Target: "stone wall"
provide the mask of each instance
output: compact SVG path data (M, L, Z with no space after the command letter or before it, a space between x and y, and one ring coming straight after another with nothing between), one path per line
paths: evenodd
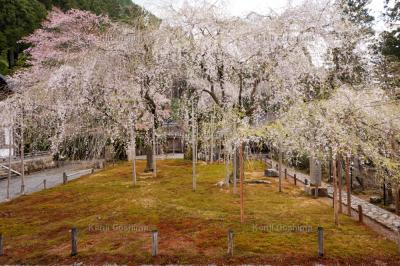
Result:
M27 160L25 162L25 173L27 174L47 169L57 167L57 163L54 161L52 156L43 156L43 157ZM20 161L16 161L12 162L12 169L13 169L18 172L21 172L21 165Z

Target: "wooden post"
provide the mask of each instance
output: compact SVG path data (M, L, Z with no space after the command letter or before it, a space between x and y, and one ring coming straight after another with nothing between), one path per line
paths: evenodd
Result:
M68 181L68 177L66 173L64 171L63 176L63 184L66 185Z
M209 160L212 165L214 162L214 127L215 105L214 105L213 109L213 113L211 115L211 120L210 137L211 135L210 144L210 156Z
M338 191L339 201L338 199L339 205L338 204L339 209L340 210L338 210L340 214L343 212L342 207L342 179L343 175L342 164L342 156L340 155L338 155L338 168L337 172L338 182Z
M228 231L228 255L233 256L234 250L234 233L232 229L231 229L229 230Z
M71 256L76 256L78 253L77 245L78 235L77 237L78 232L77 227L76 229L75 227L71 229Z
M155 230L153 231L152 232L152 256L154 257L158 255L158 232L159 231Z
M137 182L136 160L136 121L135 116L136 115L132 114L131 129L130 136L131 134L131 148L132 172L133 186L136 186Z
M233 161L233 178L234 192L236 195L237 191L237 158L236 153L237 155L237 150L235 146L234 150Z
M154 114L153 116L152 134L153 150L153 178L156 178L157 176L157 165L156 160L157 156L156 145L157 145L156 140L156 135L155 128L156 118Z
M285 167L284 172L285 180L287 180L287 169Z
M337 191L337 163L336 159L334 159L332 164L333 166L333 184L334 190L333 194L334 212L334 222L337 227L339 224L338 214L339 207L338 209L337 194L338 194Z
M363 210L361 205L358 205L358 209L359 223L363 223Z
M278 169L279 175L279 192L282 192L282 168L283 160L283 156L281 148L280 147L279 154L279 165Z
M400 225L398 225L397 230L397 237L398 251L398 255L400 255Z
M45 178L43 181L43 187L45 191L47 188L47 183L46 185L47 181Z
M348 216L351 216L351 193L350 176L350 160L349 156L346 156L346 183L347 201L347 210Z
M387 199L386 184L386 179L384 176L383 185L383 203L385 207L387 204Z
M24 108L21 108L21 124L20 143L20 150L21 168L21 194L24 195L25 193L25 170L24 151Z
M243 143L241 143L240 152L240 211L241 223L244 223L244 170L243 153L244 147Z
M400 215L400 188L399 184L396 184L395 192L397 193L395 193L396 195L395 199L396 201L395 205L396 209L396 214L399 215Z
M4 254L4 241L3 236L4 235L0 234L0 256L3 256Z
M297 177L296 172L293 177L294 179L294 184L296 187L297 183Z
M318 257L321 257L321 259L324 255L324 229L322 227L318 227Z
M229 170L230 162L230 157L227 146L225 149L225 171L226 169L225 183L228 188L230 187L230 168Z
M12 155L13 139L13 129L12 125L13 121L11 120L12 121L10 126L9 133L9 145L8 168L9 168L8 170L7 187L7 200L10 199L10 190L11 172L11 159Z
M196 149L196 133L195 118L194 103L192 103L192 189L194 193L196 190Z

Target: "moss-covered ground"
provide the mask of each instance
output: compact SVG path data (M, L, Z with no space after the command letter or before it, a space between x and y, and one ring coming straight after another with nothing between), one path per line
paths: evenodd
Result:
M86 176L62 186L19 198L0 205L0 230L4 237L5 256L0 257L0 264L67 264L78 262L94 265L109 263L137 265L142 264L235 264L310 265L318 262L324 264L379 264L384 262L390 265L398 265L399 260L396 244L381 237L368 228L345 216L340 216L340 226L336 229L333 223L333 210L326 200L312 198L304 194L301 189L285 181L283 194L278 192L276 179L267 179L271 184L245 185L245 224L240 224L239 194L233 194L233 188L219 188L215 184L224 178L225 165L198 164L198 190L192 193L191 162L180 160L158 161L159 174L154 180L150 175L140 174L138 185L133 188L131 182L131 164L120 163L91 175ZM259 163L247 163L246 179L262 179L263 166ZM70 228L75 226L79 229L78 256L70 257ZM325 229L325 258L317 258L317 229L320 225ZM159 230L159 257L151 257L151 230ZM227 229L233 229L235 234L234 257L227 256ZM143 172L145 162L138 162L139 173Z

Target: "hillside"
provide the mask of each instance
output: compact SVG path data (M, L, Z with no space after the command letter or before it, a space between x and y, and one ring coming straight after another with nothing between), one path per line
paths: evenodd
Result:
M41 22L46 18L47 11L55 7L61 8L62 10L75 9L89 10L97 14L105 14L111 17L112 19L134 24L143 23L137 19L144 16L149 17L153 20L157 20L156 17L129 0L0 0L0 6L2 7L0 11L0 74L5 75L11 73L13 69L24 65L24 56L21 52L27 48L26 44L17 43L21 38L31 33L40 26Z

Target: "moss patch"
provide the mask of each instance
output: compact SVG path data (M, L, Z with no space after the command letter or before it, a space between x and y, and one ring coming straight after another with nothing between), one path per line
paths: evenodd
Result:
M124 264L159 263L202 264L206 263L227 264L252 263L292 264L311 264L318 262L326 264L345 263L362 263L373 264L383 262L395 265L400 258L396 256L397 246L346 216L340 216L340 227L336 229L333 223L333 209L323 200L315 200L305 195L300 188L284 182L284 193L277 193L277 179L268 179L271 185L245 185L245 206L246 224L240 224L239 194L233 194L233 188L218 188L215 184L224 178L224 165L198 165L198 189L195 193L191 191L191 162L180 160L158 161L159 176L154 179L144 174L139 174L138 187L131 187L130 163L121 163L97 173L86 176L62 186L19 198L11 202L0 205L0 231L4 234L6 255L0 258L0 264L48 264L82 262L90 264L119 263ZM325 230L325 246L326 258L320 260L316 256L317 226L323 226ZM79 256L70 258L70 236L69 230L73 225L79 228ZM153 228L159 230L159 256L155 258L150 257L151 241L150 232ZM227 230L231 228L235 231L235 254L233 258L227 257ZM263 166L259 163L247 164L248 177L262 179ZM138 172L143 173L144 162L138 162Z

